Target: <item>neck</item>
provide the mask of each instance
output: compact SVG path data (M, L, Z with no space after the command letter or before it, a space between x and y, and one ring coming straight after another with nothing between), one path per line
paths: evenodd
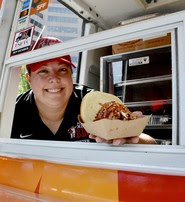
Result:
M57 131L63 119L64 115L67 105L67 104L64 106L59 108L55 107L51 107L40 105L37 103L37 107L38 107L39 114L44 124L50 129L53 134L55 134Z
M57 109L59 110L53 110L46 108L46 110L42 109L39 109L39 114L41 118L55 122L56 121L62 120L65 112L65 109L59 109L61 110Z

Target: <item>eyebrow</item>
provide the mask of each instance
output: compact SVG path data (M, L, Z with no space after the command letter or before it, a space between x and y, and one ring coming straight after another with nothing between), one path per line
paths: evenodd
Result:
M63 63L58 65L59 68L62 67L66 68L71 69L71 66L67 64ZM42 68L48 68L50 66L46 65L42 65L38 70Z

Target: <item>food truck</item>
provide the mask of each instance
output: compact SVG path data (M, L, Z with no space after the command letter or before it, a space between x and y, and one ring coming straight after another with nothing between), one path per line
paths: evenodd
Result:
M0 0L0 151L0 201L107 201L113 202L132 201L185 201L185 84L185 0L103 0L99 1L81 0ZM71 55L73 63L77 66L73 73L73 82L88 86L96 90L113 94L120 98L131 111L141 111L145 115L152 115L144 131L151 136L156 139L157 144L125 144L121 146L115 146L101 143L45 141L36 140L16 139L10 138L16 98L19 93L23 92L20 86L23 72L27 64L57 57L67 54ZM38 39L46 36L57 37L64 42L33 51L33 46Z

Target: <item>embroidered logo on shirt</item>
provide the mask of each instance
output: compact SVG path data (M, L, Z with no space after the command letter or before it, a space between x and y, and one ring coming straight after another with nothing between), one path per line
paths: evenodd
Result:
M78 122L76 126L71 127L68 131L68 132L70 135L71 139L75 138L78 139L88 138L88 134L89 135L86 131L81 124L81 123Z
M74 127L71 127L68 131L69 135L70 133L71 139L75 138L75 131L76 127L72 126Z
M32 134L23 135L21 132L20 137L21 138L23 138L21 139L26 138L32 136Z

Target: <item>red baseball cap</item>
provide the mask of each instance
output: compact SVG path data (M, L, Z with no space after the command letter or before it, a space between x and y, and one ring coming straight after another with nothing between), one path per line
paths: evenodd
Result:
M77 67L72 63L70 55L66 55L64 56L63 56L51 59L46 60L39 62L33 63L26 65L27 70L29 70L29 69L33 72L35 71L45 64L49 62L55 61L59 61L61 62L62 60L62 63L67 64L75 68ZM43 37L38 40L34 46L33 50L39 49L43 47L48 46L59 43L63 42L62 41L56 38L52 37Z

